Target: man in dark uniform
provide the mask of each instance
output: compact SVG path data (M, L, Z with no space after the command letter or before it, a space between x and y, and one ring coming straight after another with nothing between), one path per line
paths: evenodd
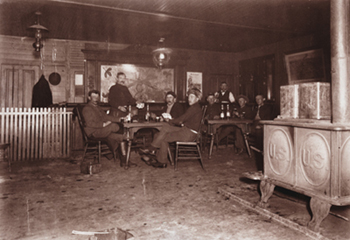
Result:
M120 165L123 167L125 164L125 158L126 152L125 147L125 143L123 143L123 135L118 132L120 128L116 122L119 122L119 118L106 114L102 108L98 106L98 103L100 98L100 94L98 90L93 90L88 93L88 98L89 102L84 107L82 111L82 115L86 124L84 128L86 133L89 137L98 138L105 138L109 146L114 153L117 150L120 144L120 151L124 157L121 157L120 161L121 161ZM130 162L130 166L134 165Z
M161 129L159 133L157 133L149 148L145 149L140 149L140 151L146 154L151 154L155 155L156 150L158 150L157 155L157 160L162 163L165 163L167 160L167 155L168 151L169 143L177 141L193 141L196 137L200 126L202 115L202 110L199 101L202 95L199 89L193 88L188 91L188 101L190 106L183 115L177 118L171 120L167 123L165 122ZM183 125L182 127L174 125L179 125ZM145 158L142 159L146 160Z
M123 72L119 72L117 75L115 85L110 88L108 96L108 103L110 104L111 108L111 115L119 118L124 117L128 114L128 110L127 106L136 104L136 101L132 96L129 90L126 86L126 76Z

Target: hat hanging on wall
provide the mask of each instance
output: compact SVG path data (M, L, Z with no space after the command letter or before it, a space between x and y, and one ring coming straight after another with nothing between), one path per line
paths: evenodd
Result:
M59 73L55 72L54 72L50 74L49 77L49 82L53 85L58 85L60 83L61 79L61 77Z

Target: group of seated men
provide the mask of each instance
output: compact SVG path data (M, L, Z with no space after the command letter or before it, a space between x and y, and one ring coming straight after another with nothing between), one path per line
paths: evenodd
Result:
M200 128L202 113L200 102L202 95L200 90L194 88L188 90L187 94L189 106L185 112L182 105L176 102L176 94L171 91L166 93L165 100L167 105L165 111L172 119L162 118L163 124L160 132L156 133L151 144L148 148L140 149L142 160L148 163L155 159L159 166L166 166L169 143L177 141L194 141ZM126 163L126 151L122 133L120 133L120 125L118 123L124 117L127 112L125 105L131 101L137 103L131 96L124 84L125 73L118 73L116 85L112 86L108 97L111 105L111 112L109 116L98 104L100 97L99 91L93 90L88 93L88 104L84 107L82 112L85 122L85 131L89 137L98 138L105 138L110 148L114 154L119 155L120 161L120 166L124 167ZM258 124L259 120L267 120L272 119L272 112L270 107L264 104L264 98L260 95L256 96L257 107L254 109L246 105L249 101L247 97L241 95L237 97L238 105L232 115L254 120L253 129L255 136L262 136L262 127ZM235 101L232 93L227 90L227 84L223 83L220 91L215 94L211 94L207 97L208 105L206 115L206 119L215 119L219 118L221 103L226 101L231 102ZM218 140L219 141L232 132L236 135L236 146L239 154L243 152L245 147L240 130L233 126L225 126L220 129ZM128 168L137 165L129 161ZM153 113L150 117L155 117ZM119 154L116 153L119 148Z
M262 95L258 95L255 97L256 105L252 106L248 105L249 101L247 97L243 95L239 95L236 99L239 104L231 103L232 107L231 106L232 111L230 115L234 118L241 118L253 120L253 123L250 127L251 135L255 137L256 147L262 151L263 145L263 128L261 124L260 125L260 120L273 120L273 110L271 106L264 104L264 98ZM235 140L236 154L238 155L244 152L246 148L243 137L242 129L234 125L224 125L218 129L217 145L226 137L231 134L234 136ZM210 120L215 119L220 119L220 114L222 110L222 104L226 105L228 101L218 101L214 94L210 93L207 98L208 106L207 108L206 119Z
M168 145L170 142L179 141L193 141L196 137L199 129L202 116L202 110L199 102L202 96L201 91L195 88L188 91L188 100L189 108L183 112L182 106L175 103L176 96L174 92L168 92L166 97L167 103L167 107L166 112L173 115L171 119L164 119L162 128L160 132L156 134L148 149L140 149L143 154L142 159L147 162L156 159L158 166L166 166ZM123 142L123 135L119 133L120 127L117 123L120 122L121 117L117 116L114 114L108 115L98 104L100 98L100 94L98 90L93 90L88 93L88 99L89 101L83 109L82 113L85 121L85 131L89 137L96 138L105 138L111 150L115 153L119 148L120 163L121 167L124 167L126 163L125 155L126 155L125 145ZM129 161L129 167L137 165ZM152 158L153 156L157 158Z

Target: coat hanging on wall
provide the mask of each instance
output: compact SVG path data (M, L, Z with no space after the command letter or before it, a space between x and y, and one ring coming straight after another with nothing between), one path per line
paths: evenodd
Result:
M45 75L42 75L39 80L34 86L33 88L32 103L32 107L49 107L51 104L52 106L52 93L48 82L44 76Z

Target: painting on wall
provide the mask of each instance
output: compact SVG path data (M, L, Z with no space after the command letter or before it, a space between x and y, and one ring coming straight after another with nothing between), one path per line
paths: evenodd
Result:
M186 83L186 93L190 88L194 88L194 87L198 89L202 92L203 92L202 86L203 87L202 77L202 73L200 72L187 72Z
M108 102L108 95L110 87L114 85L116 81L118 72L123 72L126 76L126 84L131 94L137 101L144 102L163 102L167 91L174 91L174 69L167 68L159 70L160 69L149 67L141 67L136 65L130 64L117 64L113 65L101 65L101 102Z
M315 49L317 50L312 50L295 53L285 55L285 60L288 77L289 84L294 84L308 82L325 81L325 71L324 58L322 49Z

